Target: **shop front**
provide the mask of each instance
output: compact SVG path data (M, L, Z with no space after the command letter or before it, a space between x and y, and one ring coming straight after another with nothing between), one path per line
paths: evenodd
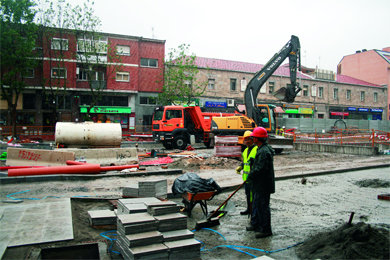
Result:
M295 108L285 109L284 111L283 118L312 118L313 116L313 110L312 108L298 107L299 108Z
M366 120L382 120L382 117L383 109L375 108L366 108L352 107L348 107L347 110L350 114L351 115L347 118L349 119Z
M80 106L80 113L85 121L92 119L95 123L120 123L122 127L122 130L126 131L131 130L135 128L135 113L131 113L131 107L102 106L98 106L92 107L90 111L88 117L88 106Z

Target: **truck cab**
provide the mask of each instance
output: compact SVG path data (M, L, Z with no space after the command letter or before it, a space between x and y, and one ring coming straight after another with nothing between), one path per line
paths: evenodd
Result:
M190 106L186 107L182 106L161 106L155 108L152 124L153 138L156 142L161 142L166 149L176 148L177 149L185 149L187 145L193 142L200 143L204 143L208 147L213 147L213 134L211 134L211 129L212 119L216 117L232 116L235 113L224 113L202 112L200 107L196 106Z

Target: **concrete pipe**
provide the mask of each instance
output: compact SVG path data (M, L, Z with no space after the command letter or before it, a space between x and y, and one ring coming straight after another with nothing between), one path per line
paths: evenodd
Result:
M55 130L55 139L56 145L62 144L66 147L120 147L121 142L122 138L122 133L121 124L117 123L99 123L89 122L81 123L61 122L57 122Z

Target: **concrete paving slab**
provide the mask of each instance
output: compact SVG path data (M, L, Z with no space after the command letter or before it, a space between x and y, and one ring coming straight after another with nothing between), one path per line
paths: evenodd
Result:
M10 206L1 207L4 213L0 223L0 227L1 233L9 234L9 242L8 247L43 243L67 240L73 239L73 229L70 198L65 198L63 199L57 199L54 201L46 202L38 201L33 204L21 204Z
M194 238L194 233L186 229L182 229L184 230L178 230L163 232L162 233L164 240L164 242L168 242L180 240L192 238Z
M118 239L122 238L128 247L134 247L152 244L158 243L162 243L163 242L163 238L162 234L158 231L151 231L149 232L145 232L123 236L118 236Z
M117 216L114 211L108 210L94 210L88 211L89 219L91 225L114 225L116 224Z
M155 218L151 216L147 213L136 213L134 214L122 215L118 215L118 222L119 222L124 225L134 224L138 224L145 223L155 222Z
M142 257L146 257L146 259L151 259L149 258L154 256L153 255L164 253L166 253L166 256L168 256L168 249L164 244L160 243L156 244L155 244L144 246L142 246L131 248L130 249L131 254L134 256L134 259L139 259Z

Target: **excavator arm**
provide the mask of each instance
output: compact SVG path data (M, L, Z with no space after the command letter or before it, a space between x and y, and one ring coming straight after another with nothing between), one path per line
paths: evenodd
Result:
M282 88L275 92L274 96L282 101L291 103L294 102L296 95L302 89L297 84L296 79L297 69L300 68L300 43L298 37L292 35L290 40L279 52L275 54L261 70L255 74L248 84L246 89L244 98L246 109L246 113L248 117L254 119L257 125L259 125L260 112L257 107L257 96L261 88L288 56L289 60L289 64L291 84L286 88Z

